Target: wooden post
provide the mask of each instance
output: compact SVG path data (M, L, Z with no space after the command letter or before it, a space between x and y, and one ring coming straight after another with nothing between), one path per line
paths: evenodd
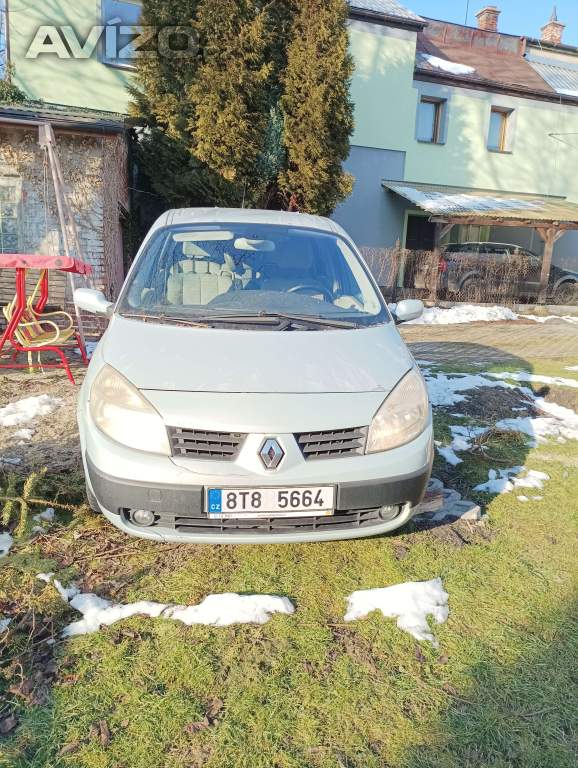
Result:
M539 230L540 235L544 238L544 253L542 262L542 266L538 299L538 303L545 304L547 300L550 273L552 261L554 245L557 239L558 239L556 229L552 227L545 230Z
M72 257L71 240L76 249L76 257L82 258L76 226L72 210L65 195L62 173L58 157L55 150L55 139L53 130L50 122L39 126L39 145L47 150L49 159L53 181L65 256ZM82 341L82 345L86 348L83 321L78 308L74 301L75 282L73 273L69 272L68 276L77 323L78 332ZM45 200L45 205L49 204Z
M434 232L434 248L432 252L430 271L430 294L429 298L434 304L437 300L439 270L440 248L440 241L442 236L443 224L437 223L436 222Z
M441 252L441 240L450 232L454 225L446 221L447 222L435 222L434 243L434 249L432 253L432 257L430 283L430 299L433 303L437 301L439 277L439 267Z

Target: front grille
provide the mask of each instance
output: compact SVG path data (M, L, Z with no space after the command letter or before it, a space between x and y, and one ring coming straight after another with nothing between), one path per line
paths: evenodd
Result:
M169 437L173 456L185 456L191 458L228 461L233 461L238 455L246 436L240 433L218 432L211 432L169 427Z
M367 428L356 428L327 431L303 433L295 435L296 440L305 459L308 460L343 457L363 454L365 449L367 434Z
M338 511L332 516L297 518L286 518L276 517L254 520L247 519L239 520L220 520L210 519L203 513L192 513L186 516L177 516L166 513L156 515L155 527L167 528L181 533L214 535L219 533L230 534L259 534L325 531L356 530L367 528L392 520L399 516L402 508L397 506L383 508L346 511ZM119 510L127 522L129 520L129 509Z

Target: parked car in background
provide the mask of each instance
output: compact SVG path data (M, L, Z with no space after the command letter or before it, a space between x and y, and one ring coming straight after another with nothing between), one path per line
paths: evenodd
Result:
M516 245L490 242L468 242L448 245L440 260L440 286L450 299L458 295L462 300L483 301L485 295L491 295L492 299L501 293L508 297L530 300L536 299L539 293L542 264L542 258L529 250ZM578 297L578 272L552 265L550 273L548 295L550 300L558 304L573 303Z
M251 210L191 209L167 212L154 225L135 260L116 306L95 290L77 289L74 300L81 309L107 315L111 321L93 356L79 399L78 415L89 502L125 533L159 541L233 543L322 541L370 536L396 529L410 520L425 493L433 460L432 418L425 381L395 325L422 315L421 301L400 301L392 316L357 248L343 230L329 219L301 214Z

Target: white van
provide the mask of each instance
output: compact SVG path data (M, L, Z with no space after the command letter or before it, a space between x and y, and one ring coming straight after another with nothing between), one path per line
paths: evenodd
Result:
M90 505L127 534L160 541L233 543L330 541L380 534L405 525L422 499L432 470L433 448L431 410L424 381L395 324L421 315L422 302L401 301L393 318L360 254L347 234L331 220L302 214L251 210L192 209L168 211L156 222L139 251L116 305L109 304L101 292L79 288L74 299L82 310L108 315L111 321L94 354L80 395L78 418Z

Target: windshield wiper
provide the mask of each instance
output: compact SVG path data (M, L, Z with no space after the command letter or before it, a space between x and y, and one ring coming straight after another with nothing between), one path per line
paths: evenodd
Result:
M154 322L188 326L193 327L207 327L213 324L256 324L270 327L275 330L285 331L300 325L316 328L333 328L350 329L357 328L358 324L348 321L314 316L300 315L296 314L260 312L261 313L203 315L193 318L176 317L168 315L143 314L135 313L120 313L124 318L137 319L147 322Z
M153 322L180 325L185 325L195 327L206 328L208 324L203 320L194 320L187 318L180 318L163 315L128 313L120 313L122 317L130 319L137 319L146 322Z
M267 325L282 325L282 331L296 324L300 324L318 327L324 327L348 329L357 328L357 324L353 322L317 316L302 315L279 312L261 312L253 313L224 315L208 315L198 318L198 321L204 323L230 323L234 324L253 323ZM286 321L287 325L283 325L283 321Z

